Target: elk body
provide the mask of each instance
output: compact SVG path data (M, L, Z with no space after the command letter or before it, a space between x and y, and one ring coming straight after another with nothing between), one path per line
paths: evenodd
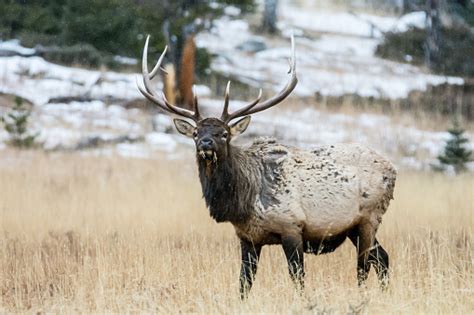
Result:
M194 111L185 110L169 103L163 93L159 95L150 88L150 81L160 69L160 64L166 51L162 54L155 67L150 74L147 67L147 38L143 56L143 74L144 88L138 86L143 95L167 112L193 120L195 125L180 119L174 120L177 131L195 140L196 154L203 194L211 216L218 222L232 222L241 243L242 263L240 277L240 290L242 299L246 296L253 283L262 246L281 243L287 259L290 275L299 287L303 287L304 267L304 253L322 254L332 252L348 238L357 249L357 277L360 285L366 280L371 265L374 266L382 285L387 285L389 261L388 255L376 238L377 229L393 195L396 173L392 164L372 150L356 144L342 144L319 147L309 151L281 144L272 139L257 139L250 146L240 147L232 144L231 139L245 131L250 121L249 115L266 109L279 103L289 95L297 83L295 68L294 41L292 37L292 58L290 62L290 81L280 93L264 102L260 102L261 93L255 101L232 113L228 113L229 97L229 83L226 90L223 115L219 118L201 118L196 97L194 97ZM238 122L230 123L235 119L243 116Z

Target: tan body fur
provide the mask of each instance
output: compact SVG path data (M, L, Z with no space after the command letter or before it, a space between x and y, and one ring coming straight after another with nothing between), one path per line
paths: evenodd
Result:
M393 194L396 172L392 164L373 151L358 144L342 144L319 147L311 151L281 145L270 139L256 140L249 148L242 148L250 155L258 155L264 164L270 162L276 165L274 170L277 184L272 188L275 199L279 201L267 207L263 205L260 198L256 198L254 215L246 224L233 224L239 237L258 244L270 243L270 234L287 235L303 235L304 240L320 240L343 233L364 221L377 228Z

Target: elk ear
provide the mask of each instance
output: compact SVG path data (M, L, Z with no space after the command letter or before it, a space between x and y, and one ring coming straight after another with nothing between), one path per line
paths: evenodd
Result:
M230 129L232 136L236 136L244 132L247 128L251 120L251 116L247 116L234 123L230 126Z
M193 137L193 133L196 128L188 122L184 120L180 119L174 119L173 121L178 132L188 137Z

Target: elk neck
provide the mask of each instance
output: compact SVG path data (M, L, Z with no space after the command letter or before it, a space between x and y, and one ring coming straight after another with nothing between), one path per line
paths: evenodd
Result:
M244 149L229 144L227 157L219 157L216 163L210 163L197 156L199 175L202 187L203 195L212 218L219 222L229 222L237 224L244 223L251 217L256 198L256 194L259 190L260 167L256 159L246 153Z

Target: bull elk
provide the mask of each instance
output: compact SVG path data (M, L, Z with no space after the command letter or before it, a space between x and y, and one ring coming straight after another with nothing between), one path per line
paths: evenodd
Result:
M389 256L375 237L377 230L393 196L396 175L396 171L391 163L373 151L358 144L341 144L318 147L309 151L278 143L271 139L257 139L250 146L244 147L233 145L231 140L246 130L251 120L250 115L267 109L283 101L297 85L294 38L291 39L291 53L289 81L280 93L260 103L261 91L257 99L233 112L229 112L229 83L226 87L222 117L203 118L200 113L196 94L193 99L194 110L190 111L171 104L163 93L157 94L151 87L151 80L158 73L166 51L166 47L152 71L148 72L147 57L148 37L143 50L142 71L144 87L139 86L141 93L149 100L167 113L190 119L194 124L181 119L174 119L175 126L179 133L195 140L196 155L203 195L211 216L218 222L231 222L241 243L240 293L242 298L246 297L253 283L262 246L281 243L287 259L290 275L298 287L304 287L304 253L321 254L334 252L348 237L357 249L357 278L360 286L366 279L372 264L383 287L388 283ZM244 117L235 122L231 122L240 117Z

